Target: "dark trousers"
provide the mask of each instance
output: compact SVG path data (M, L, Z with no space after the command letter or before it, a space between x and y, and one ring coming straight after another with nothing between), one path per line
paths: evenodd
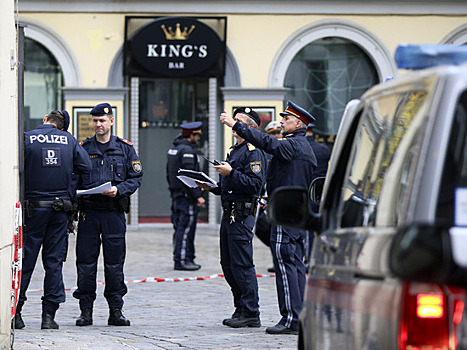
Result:
M63 263L66 259L68 246L67 222L68 216L62 211L58 212L50 208L35 208L30 218L26 217L24 226L23 243L22 276L17 312L20 313L24 304L27 299L26 294L38 256L41 247L42 245L42 263L45 271L44 284L44 294L42 298L42 302L43 310L54 315L60 304L65 301L65 294L62 271Z
M172 202L172 214L171 218L174 229L173 240L173 258L175 263L187 263L195 260L195 248L194 243L197 220L199 209L196 204L196 201L186 197L184 194L180 193L175 195Z
M273 225L271 229L271 247L273 255L276 277L276 283L278 298L279 308L282 318L279 323L289 328L298 329L298 317L302 307L306 280L305 267L303 260L304 256L304 249L303 238L306 231L287 228Z
M252 230L253 228L255 217L251 215L245 218L237 214L235 222L229 223L229 215L224 215L221 223L220 234L220 251L221 265L225 278L231 289L233 296L235 308L244 316L249 317L259 316L259 304L258 287L255 267L253 261L253 248L252 244L253 234Z
M84 212L80 213L76 246L77 288L73 294L75 298L79 299L80 310L92 308L96 297L97 279L97 266L101 243L103 253L105 282L104 295L107 301L109 308L116 308L121 309L123 306L123 297L127 292L127 288L124 282L124 275L123 270L126 251L125 235L126 231L126 220L123 212L116 210L102 210L88 209Z

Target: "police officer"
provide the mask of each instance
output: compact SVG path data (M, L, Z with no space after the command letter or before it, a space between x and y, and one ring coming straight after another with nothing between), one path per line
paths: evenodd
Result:
M221 114L220 119L222 123L230 127L244 139L274 156L269 164L266 181L268 194L272 194L277 187L294 185L308 189L317 163L316 158L310 146L305 137L306 126L315 119L304 109L288 100L288 105L285 111L279 114L283 117L281 121L283 138L279 139L250 128L244 123L236 122L225 112ZM298 334L298 316L302 307L305 283L305 266L303 261L304 251L303 239L306 233L302 230L292 229L280 226L272 225L271 232L271 244L276 274L276 282L280 312L282 317L278 324L267 328L266 332L270 334Z
M223 324L234 328L247 327L260 327L258 287L255 268L253 261L253 249L252 245L256 203L265 179L266 158L264 152L248 143L235 132L232 132L237 142L232 148L225 162L218 166L213 166L220 175L219 186L214 189L199 185L203 188L208 189L215 194L220 195L223 208L223 213L220 231L220 246L221 266L226 280L230 286L233 296L235 311L231 317L223 320ZM234 110L234 119L252 128L257 128L261 121L257 113L247 106Z
M95 136L87 139L82 142L83 147L89 155L93 167L90 176L82 177L78 183L81 189L92 188L110 181L111 189L100 194L95 194L79 197L78 205L80 210L76 248L77 288L72 295L79 300L81 315L76 321L76 326L83 326L92 325L92 310L94 301L96 297L96 283L97 265L101 242L103 251L105 282L104 296L109 306L108 325L123 326L129 326L131 322L122 315L123 297L127 292L123 271L126 249L125 243L126 225L125 212L129 213L129 196L134 193L141 184L143 174L141 163L132 144L128 141L111 134L111 128L114 123L111 106L107 103L102 103L95 106L90 112L92 119Z
M330 158L330 150L326 145L315 140L314 131L315 123L309 123L307 127L306 137L316 157L317 161L317 166L314 172L313 176L313 180L320 177L326 177L327 173L328 165ZM307 235L305 241L305 263L307 270L309 265L309 259L311 252L314 239L314 231L307 231ZM319 205L313 205L312 208L315 212L319 211Z
M180 125L182 131L180 135L174 140L173 147L168 150L167 155L167 179L172 200L172 204L171 208L172 212L171 218L174 229L173 240L173 257L175 270L185 270L192 271L200 269L200 265L194 263L195 253L194 241L198 215L199 211L198 207L204 205L205 201L202 195L200 188L190 188L182 183L177 177L179 169L185 169L199 171L200 169L198 158L194 147L200 138L202 122L192 122Z
M327 173L328 165L330 158L330 151L328 147L324 144L316 141L314 136L314 132L313 132L315 125L314 123L309 123L307 127L306 138L310 144L311 148L312 148L317 160L317 166L313 175L313 179L320 177L325 177Z
M71 134L67 132L70 120L67 111L61 111L53 110L43 118L43 124L36 129L25 133L24 175L25 181L25 215L21 287L15 320L15 328L20 329L26 327L20 313L26 299L26 294L41 246L42 246L42 261L45 272L44 283L44 294L42 298L42 318L41 329L58 329L59 325L54 320L56 311L65 300L65 295L62 272L62 267L67 255L68 243L67 225L69 216L72 212L69 190L73 172L80 174L90 173L91 165L88 155Z

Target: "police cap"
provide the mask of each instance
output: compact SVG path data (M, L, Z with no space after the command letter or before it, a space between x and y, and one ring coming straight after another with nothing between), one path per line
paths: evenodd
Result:
M197 134L197 133L201 134L201 130L202 122L196 121L198 122L192 122L181 124L180 126L182 129L182 134L192 134L190 133Z
M249 107L238 107L240 108L236 108L234 112L233 117L235 117L235 115L239 113L247 115L253 120L255 121L258 126L260 126L261 122L261 120L258 114L253 110Z
M278 121L272 121L268 123L265 129L268 134L279 132L281 131L281 123Z
M112 110L112 108L109 103L103 103L96 105L91 111L90 113L92 116L96 116L113 115Z
M61 110L60 113L64 118L64 126L63 130L66 131L67 131L70 123L70 117L67 111L65 110Z
M313 123L309 123L307 126L307 131L313 131L313 130L315 126L315 124Z
M285 115L292 115L298 118L299 119L307 125L315 121L315 118L307 111L303 108L290 101L287 102L287 107L285 111L280 113L280 114L283 118Z

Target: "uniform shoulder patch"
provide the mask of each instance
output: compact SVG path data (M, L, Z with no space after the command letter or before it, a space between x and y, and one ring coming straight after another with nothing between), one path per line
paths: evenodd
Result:
M118 137L119 140L131 146L132 146L132 143L129 141L125 139Z
M253 145L249 143L247 144L249 151L252 151L256 149L257 148Z
M90 142L90 138L86 138L86 139L79 142L80 147L81 146L85 144L86 143Z
M142 170L142 165L140 161L141 160L136 160L138 161L132 161L132 167L134 172L136 173L140 173Z
M251 169L253 173L257 174L261 172L262 167L261 166L261 161L257 161L253 162L250 162L250 169Z

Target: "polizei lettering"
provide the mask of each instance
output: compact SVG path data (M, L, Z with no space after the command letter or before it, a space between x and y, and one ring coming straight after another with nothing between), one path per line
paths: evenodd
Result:
M175 57L179 57L190 58L197 54L197 58L203 58L207 57L208 53L208 49L207 45L194 46L189 44L185 45L181 45L163 44L147 44L148 51L147 52L147 57L168 57L170 58Z
M30 135L30 142L31 144L37 141L37 142L41 143L62 144L68 144L68 138L64 135L57 135L49 134L47 135L40 134L36 135Z

